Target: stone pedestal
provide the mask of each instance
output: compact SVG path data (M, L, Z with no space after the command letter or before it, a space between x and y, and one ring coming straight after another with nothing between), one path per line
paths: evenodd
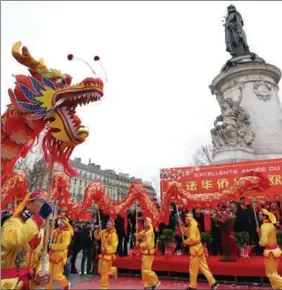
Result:
M233 59L224 66L221 72L213 81L210 87L213 94L217 97L222 113L215 121L215 127L211 130L211 134L214 146L214 163L218 163L237 162L250 160L276 158L282 158L282 110L278 92L279 90L278 85L281 75L281 71L275 66L265 63L263 59L258 58L254 60L249 56L245 56L237 59Z

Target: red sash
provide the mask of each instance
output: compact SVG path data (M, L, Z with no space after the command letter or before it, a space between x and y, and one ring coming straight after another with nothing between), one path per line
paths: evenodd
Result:
M195 242L188 245L189 247L194 246L196 246L201 245L201 241L197 241L199 242Z
M30 281L33 279L34 275L34 271L31 269L1 269L1 279L6 279L19 278L19 282L22 281L23 283L21 290L30 290Z
M265 249L268 250L274 250L278 248L278 246L276 245L272 246L266 246Z
M1 269L1 279L7 279L18 278L24 276L26 276L32 279L34 275L34 271L31 269Z

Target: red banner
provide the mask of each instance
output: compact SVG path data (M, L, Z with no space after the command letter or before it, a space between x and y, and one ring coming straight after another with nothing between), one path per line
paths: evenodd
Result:
M182 188L188 191L192 194L199 193L212 193L220 191L234 184L234 181L243 174L245 174L249 171L256 171L260 172L269 179L271 187L262 193L253 192L249 192L245 194L246 199L251 199L252 196L256 196L257 198L262 199L268 196L273 200L274 196L278 195L282 197L282 159L271 159L267 160L260 160L247 162L219 164L204 166L187 167L175 168L161 169L161 196L167 189L171 181L176 181L182 184Z

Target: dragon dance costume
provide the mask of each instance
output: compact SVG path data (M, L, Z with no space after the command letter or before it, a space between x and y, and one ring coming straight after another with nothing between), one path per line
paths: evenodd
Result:
M1 181L8 179L18 159L25 158L42 131L46 130L42 142L42 147L45 160L49 163L51 155L53 161L61 164L67 174L72 175L77 172L69 165L69 159L75 147L85 141L89 134L87 127L83 125L76 112L77 105L85 105L91 102L99 101L103 96L104 83L100 78L96 78L91 72L92 77L86 78L77 84L72 86L72 77L55 69L49 69L42 59L37 60L31 54L28 48L23 46L21 42L16 42L12 48L12 54L16 61L22 65L28 68L30 76L21 74L15 75L15 88L8 90L9 97L11 102L7 107L6 111L1 118ZM69 61L76 58L72 55L68 55Z
M260 246L265 247L263 255L264 255L265 272L270 282L273 289L282 289L282 277L278 274L278 270L281 256L282 252L277 243L276 229L274 224L276 223L276 217L270 212L262 208L263 216L267 217L263 219L263 223L260 230L261 234L260 240L259 242Z
M184 235L188 238L184 242L185 245L189 246L190 252L190 263L189 268L190 280L189 289L197 289L197 280L199 269L203 275L207 278L208 282L212 289L217 289L218 285L212 274L209 269L205 255L205 250L201 242L201 236L198 228L198 224L194 218L192 213L188 213L186 216L186 220L188 223L188 227L184 229Z
M156 274L153 270L152 272L152 266L154 258L155 248L155 240L154 231L151 219L147 217L145 220L149 226L149 228L145 229L138 233L136 233L136 239L141 240L140 246L142 255L142 259L141 274L145 289L156 289L159 285L160 283Z
M95 239L99 240L100 238L101 242L101 246L102 252L99 256L98 268L98 272L100 275L100 288L103 289L109 289L109 276L116 277L117 277L117 268L112 266L112 264L116 257L115 256L118 244L118 237L116 233L116 231L114 227L114 222L111 220L109 220L108 223L111 222L113 226L109 229L103 230L97 229L94 233Z
M26 209L26 203L42 199L45 203L46 194L45 191L39 190L27 195L23 201L19 204L12 217L7 220L2 226L1 231L1 289L35 289L40 283L38 274L41 269L41 263L40 256L43 244L43 239L44 233L42 229L44 220L38 215L33 215L28 211ZM22 283L22 287L18 286Z
M49 259L49 263L50 273L51 277L50 282L46 287L46 289L53 289L53 283L56 282L64 289L68 289L70 288L68 279L64 276L64 267L67 261L68 246L70 245L73 234L73 230L66 217L64 216L59 216L57 220L63 220L63 226L58 228L54 230L53 235L53 240L50 246Z

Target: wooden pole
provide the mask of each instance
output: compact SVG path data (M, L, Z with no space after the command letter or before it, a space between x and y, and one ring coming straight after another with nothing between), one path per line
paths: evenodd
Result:
M178 219L180 227L182 238L183 243L185 239L184 240L184 235L181 223L180 215L179 214L178 207L176 204L176 209L178 217Z
M259 229L259 225L256 212L254 205L253 196L252 197L252 206L254 214L256 225L257 229ZM259 237L260 237L260 233L258 232Z
M136 227L135 225L136 229L136 235L138 232L138 201L136 201ZM138 245L138 239L136 238L135 244Z
M97 205L98 211L97 210L98 217L98 221L100 230L102 230L101 219L99 207Z
M57 220L58 210L58 205L57 200L54 200L54 212L52 218L52 229L50 237L50 241L52 242L53 238L53 234L55 226L56 218Z
M15 195L14 208L14 213L17 207L17 197Z
M45 221L44 234L43 246L42 253L42 272L45 273L47 272L47 267L48 247L49 234L50 222L50 214ZM49 172L47 188L48 198L47 197L48 203L51 199L52 193L52 186L54 167L54 162L52 159L49 166Z

